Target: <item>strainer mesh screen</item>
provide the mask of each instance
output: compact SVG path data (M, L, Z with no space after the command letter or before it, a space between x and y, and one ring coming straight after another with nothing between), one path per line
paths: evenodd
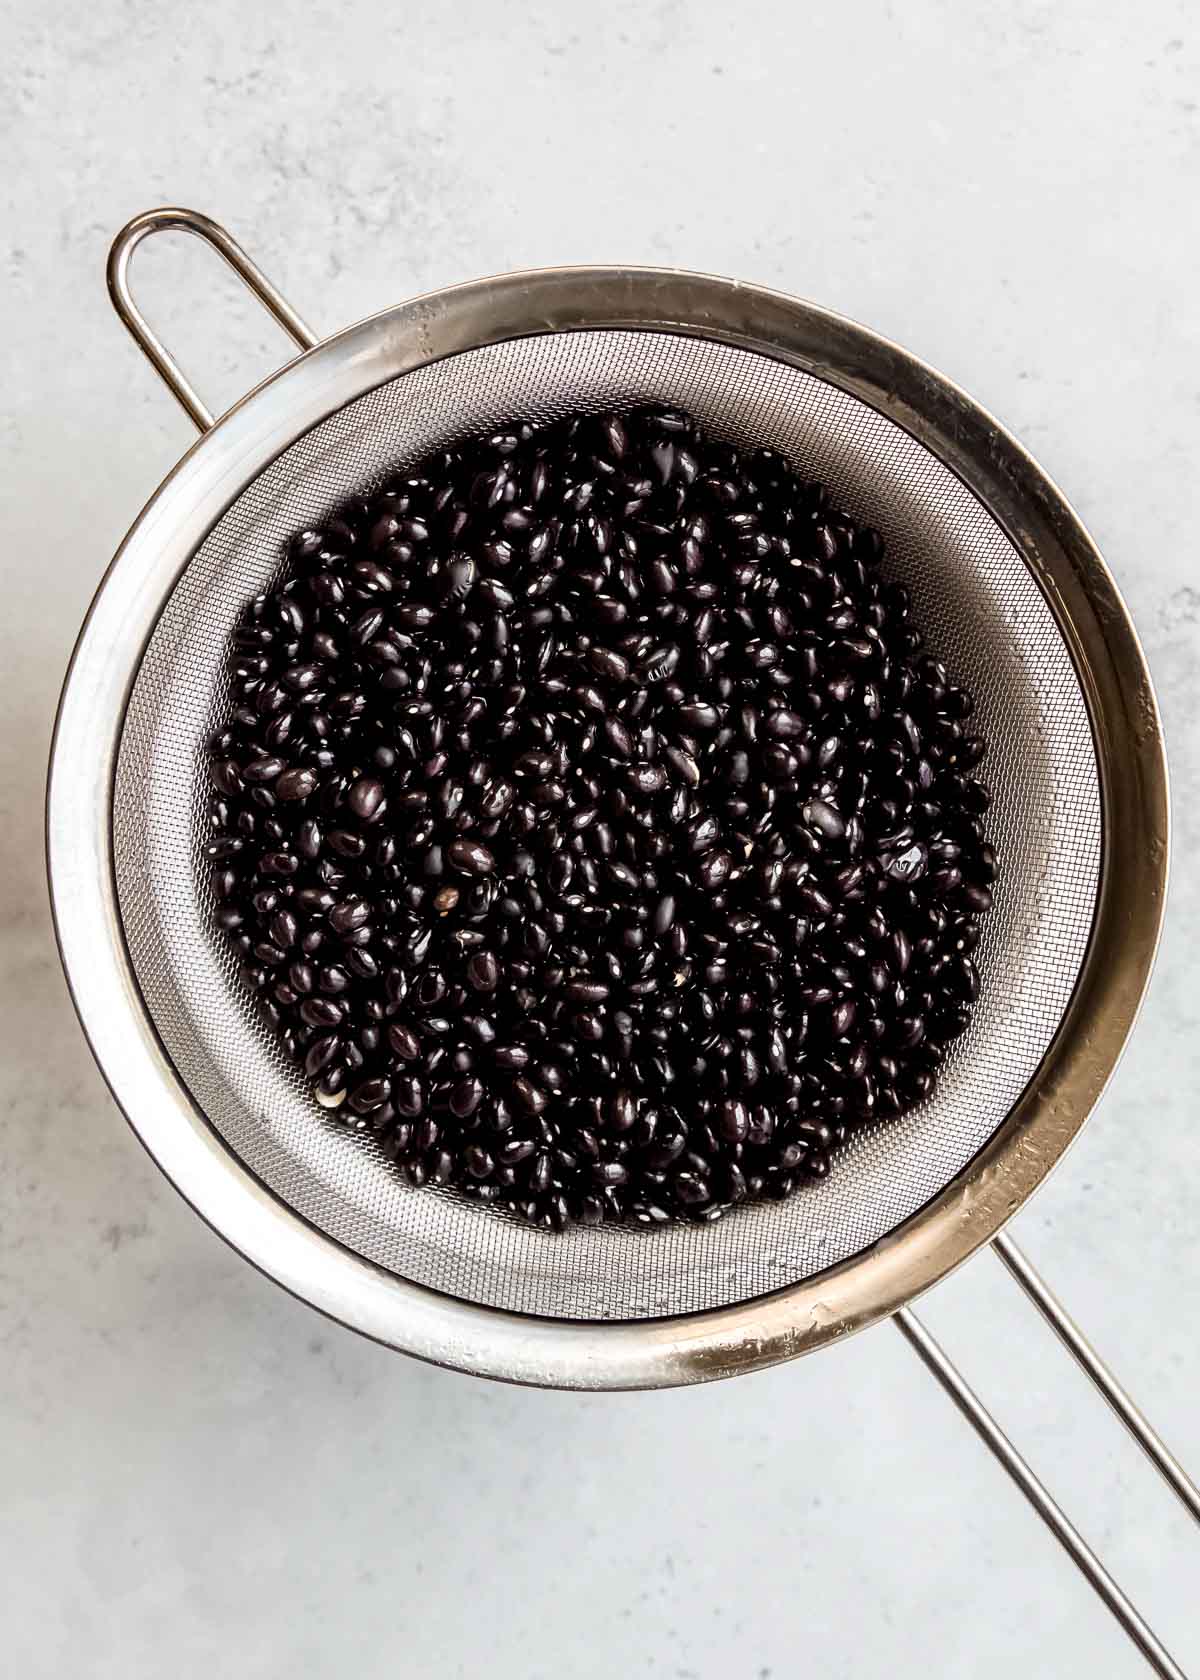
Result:
M184 571L150 641L131 695L119 755L113 822L119 902L128 947L151 1017L180 1076L229 1149L287 1204L330 1237L392 1273L475 1302L540 1315L586 1319L646 1318L725 1306L806 1278L881 1238L947 1185L995 1131L1037 1068L1069 1000L1089 939L1102 850L1099 781L1085 703L1056 623L1017 550L957 477L903 430L839 388L765 356L696 337L641 331L555 332L460 353L398 377L336 412L295 443L231 505ZM245 603L277 576L287 538L445 443L517 419L539 420L649 401L689 408L718 437L773 446L829 487L842 507L884 532L890 573L908 585L930 646L973 691L990 752L983 771L996 795L988 826L1001 860L996 902L978 953L983 988L972 1029L953 1045L932 1100L903 1119L861 1135L843 1151L827 1181L786 1201L740 1210L713 1226L544 1233L443 1190L407 1188L371 1140L343 1129L311 1101L239 982L235 957L213 925L205 841L204 740L229 706L225 641Z

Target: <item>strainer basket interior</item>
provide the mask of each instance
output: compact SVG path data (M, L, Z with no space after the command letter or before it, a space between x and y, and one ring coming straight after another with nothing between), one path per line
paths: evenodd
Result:
M545 334L462 352L390 380L311 429L236 498L186 567L156 627L134 684L121 741L114 799L115 858L122 924L143 995L162 1041L197 1103L233 1151L271 1189L317 1228L390 1272L473 1301L526 1313L585 1319L642 1318L721 1307L803 1279L883 1238L952 1179L996 1130L1039 1064L1072 993L1092 925L1101 849L1099 782L1086 706L1066 647L1043 595L1010 540L955 475L909 435L853 396L769 356L684 334L611 330ZM976 694L995 804L988 822L1003 868L979 955L983 991L972 1028L954 1044L932 1101L847 1146L826 1182L780 1202L741 1210L715 1226L544 1233L452 1192L407 1187L373 1142L318 1108L238 981L236 957L214 923L205 844L205 738L228 708L227 638L246 602L277 576L288 537L446 442L517 419L536 420L653 400L684 405L718 436L779 448L888 539L888 569L910 587L931 647Z

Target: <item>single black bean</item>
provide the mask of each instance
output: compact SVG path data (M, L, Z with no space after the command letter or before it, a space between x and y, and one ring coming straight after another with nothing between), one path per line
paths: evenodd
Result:
M750 1128L750 1112L745 1102L739 1099L731 1099L724 1102L721 1107L719 1123L719 1134L727 1143L738 1144L745 1142Z
M331 1027L339 1025L345 1017L345 1008L333 999L313 996L305 999L299 1006L300 1019L308 1025L314 1027Z
M421 1044L415 1032L401 1023L392 1023L388 1028L388 1039L391 1050L403 1062L417 1061L421 1055Z
M597 645L590 650L588 658L591 669L599 675L613 682L624 682L629 674L629 664L627 659L619 653Z
M698 878L703 887L710 890L720 887L728 880L733 868L733 859L727 851L717 850L708 852L700 861L698 868Z
M665 753L667 762L671 769L690 787L697 787L701 780L699 763L693 755L676 746L667 746Z
M318 779L315 771L306 767L297 767L283 770L274 783L274 792L277 799L284 801L297 801L306 799L316 790Z
M803 735L807 727L802 717L796 712L781 708L767 714L764 724L767 734L781 740L793 740Z
M468 961L466 970L468 983L477 991L490 992L496 988L499 978L499 964L494 954L487 950L481 950L474 953Z
M623 1088L618 1088L609 1101L606 1112L605 1121L608 1129L618 1135L626 1133L632 1129L637 1117L637 1108L635 1100L631 1092Z
M375 777L361 776L354 780L347 793L347 803L356 816L363 822L370 822L376 817L384 798L384 790L382 782Z
M335 1033L330 1033L312 1040L306 1053L304 1065L306 1074L310 1079L314 1079L327 1068L341 1048L341 1041Z
M922 843L918 842L891 856L885 860L884 867L887 874L894 879L906 883L915 882L923 876L928 866L928 848Z
M545 1110L548 1100L546 1092L526 1076L521 1074L513 1082L513 1093L519 1105L535 1116L540 1114Z
M474 586L477 575L477 567L475 561L468 555L458 555L447 566L445 574L448 593L456 600L464 600L469 594Z
M496 867L494 854L482 842L466 838L460 838L451 842L447 849L447 856L452 865L466 875L485 876L492 874Z
M802 813L805 822L817 830L824 839L831 842L837 842L845 837L846 825L839 811L833 805L822 799L812 799L803 806Z
M652 795L660 791L666 786L667 780L666 772L661 766L652 764L638 764L631 767L628 773L630 783L636 792L643 795Z
M461 1081L452 1088L449 1099L449 1106L451 1113L461 1120L474 1114L484 1097L484 1087L476 1076ZM476 1176L487 1176L480 1174Z
M685 826L684 832L688 848L695 853L704 853L714 845L720 834L720 824L716 817L710 814L699 818Z
M276 756L264 756L244 763L241 768L241 778L247 784L260 786L273 782L285 769L285 760Z
M389 1085L387 1079L378 1077L363 1081L351 1091L349 1101L352 1108L360 1114L367 1114L381 1107L388 1097Z

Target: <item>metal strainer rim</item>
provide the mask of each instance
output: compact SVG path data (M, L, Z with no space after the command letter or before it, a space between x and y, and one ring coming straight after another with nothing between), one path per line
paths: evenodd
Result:
M1097 1100L1121 1053L1146 987L1161 920L1167 863L1167 778L1158 716L1144 658L1116 586L1072 509L1019 444L955 386L888 341L824 309L760 288L670 269L589 268L531 271L454 287L384 311L320 344L252 392L195 445L146 506L107 572L77 644L58 713L48 794L48 854L57 937L78 1013L113 1094L150 1152L191 1205L247 1258L303 1299L382 1342L445 1365L516 1381L583 1388L664 1386L732 1374L791 1357L881 1318L921 1293L993 1236L1061 1156ZM124 942L114 891L111 816L113 771L128 694L142 651L178 575L225 507L298 436L357 396L416 366L478 346L549 331L639 328L716 339L789 362L867 402L913 435L955 471L1009 535L1045 592L1075 664L1094 730L1104 808L1105 852L1093 935L1074 996L1036 1077L987 1146L949 1186L887 1239L806 1282L734 1307L674 1319L583 1324L549 1320L468 1304L383 1272L316 1230L269 1192L232 1155L198 1109L168 1059L146 1011Z

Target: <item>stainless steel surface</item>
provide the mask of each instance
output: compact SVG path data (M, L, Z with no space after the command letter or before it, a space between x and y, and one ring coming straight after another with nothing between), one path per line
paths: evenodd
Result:
M1093 1348L1085 1336L1026 1257L1006 1235L993 1239L992 1247L1013 1278L1100 1393L1192 1517L1200 1522L1200 1490Z
M1152 1670L1164 1680L1188 1680L1184 1673L1089 1546L921 1322L906 1308L894 1314L894 1322L918 1355L1089 1582L1145 1658Z
M165 1171L217 1230L288 1288L366 1333L425 1358L510 1380L582 1387L658 1386L733 1374L800 1353L894 1311L991 1238L1069 1145L1113 1069L1141 1000L1160 924L1167 841L1165 770L1154 700L1135 636L1107 571L1067 505L1020 447L948 382L870 333L808 304L710 277L646 270L548 270L454 288L388 311L327 341L243 400L178 466L128 535L85 624L59 712L48 805L48 845L59 938L80 1016L118 1100ZM662 394L664 381L718 430L776 441L816 470L854 511L881 518L935 642L980 693L995 748L996 820L1005 839L1003 891L981 958L992 1008L947 1074L944 1099L841 1164L838 1202L808 1199L735 1216L706 1234L606 1234L597 1249L538 1236L448 1197L407 1191L289 1091L204 919L206 884L192 858L199 740L220 696L219 643L241 599L277 565L275 544L301 511L320 512L391 461L509 412L548 412Z
M312 1223L385 1270L478 1304L543 1316L611 1322L723 1308L810 1276L880 1240L942 1188L992 1135L1036 1069L1068 1002L1090 933L1100 853L1100 804L1086 708L1053 618L1011 544L936 460L854 399L837 400L824 383L759 355L680 334L610 330L545 333L441 359L376 389L308 432L235 501L194 555L158 620L129 699L114 787L114 856L123 926L144 998L166 1047L201 1109L245 1163ZM934 645L969 675L993 749L989 774L997 795L990 823L1007 870L979 955L987 983L972 1031L953 1047L932 1103L847 1149L836 1175L800 1197L743 1211L716 1228L686 1226L648 1233L584 1229L553 1235L445 1192L416 1192L402 1182L371 1139L322 1118L238 981L238 959L214 928L208 869L202 854L207 784L202 743L229 707L226 640L244 604L275 575L290 532L320 522L354 484L365 488L460 432L491 428L512 412L537 416L654 396L680 402L729 435L761 437L791 454L891 537L891 568L913 588Z
M164 231L185 231L197 237L214 249L267 309L302 351L313 347L319 340L227 231L205 215L173 206L147 212L130 221L112 244L107 267L107 282L114 309L136 342L191 419L203 433L212 427L214 418L159 337L154 333L134 300L129 286L129 269L134 250L147 236Z

